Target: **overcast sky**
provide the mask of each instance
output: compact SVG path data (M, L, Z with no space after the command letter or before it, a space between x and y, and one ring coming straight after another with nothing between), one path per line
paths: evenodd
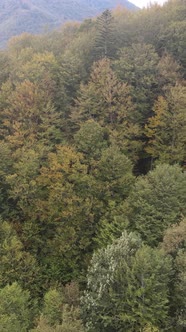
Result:
M149 1L151 0L128 0L133 3L139 7L142 8L147 6L150 2L152 3L156 2L160 4L162 4L167 1L165 0L155 0L157 1L153 0Z

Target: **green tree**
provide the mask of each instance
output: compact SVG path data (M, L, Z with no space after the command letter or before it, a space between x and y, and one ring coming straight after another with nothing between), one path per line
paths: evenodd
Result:
M88 85L82 85L80 89L80 93L76 103L77 107L72 114L72 118L78 122L93 119L103 125L109 124L113 125L117 123L117 121L122 121L128 114L135 107L131 104L130 95L130 90L128 86L120 82L111 68L111 61L107 59L103 59L93 64L92 71Z
M148 323L145 327L146 328L142 329L142 332L159 332L160 331L156 326L152 326L154 325Z
M10 174L11 174L12 170L13 163L12 156L12 152L8 144L1 140L0 143L0 192L0 213L3 218L8 218L11 212L10 213L11 207L11 202L9 198L8 191L9 186L6 180L6 176Z
M77 308L69 307L67 304L63 309L62 320L62 324L60 327L59 332L85 332L85 331L82 320L81 319L80 310L77 306Z
M161 58L159 62L157 67L158 71L158 86L159 84L160 88L164 88L164 90L168 90L168 88L174 86L179 82L180 82L182 78L181 68L180 64L168 53L166 51Z
M2 116L2 123L1 134L9 144L13 151L18 148L22 147L25 143L33 144L38 140L44 144L49 145L55 144L60 141L61 137L60 128L60 116L56 111L46 91L40 89L38 85L27 80L16 84L16 88L14 91L13 85L8 81L5 86L2 87L2 96L4 93L6 100L6 105L3 110Z
M31 332L58 332L60 331L54 328L56 327L51 327L47 322L47 320L43 317L41 316L39 319L37 327L31 330Z
M103 151L102 155L100 159L94 172L96 179L98 179L100 183L100 198L102 197L106 200L112 199L118 201L120 201L127 197L131 188L132 183L133 185L134 178L132 174L132 164L130 160L123 154L121 152L117 147L111 146Z
M116 241L105 249L101 249L93 256L88 274L87 290L82 300L83 314L86 325L87 331L114 331L122 331L124 330L134 332L140 331L149 323L155 326L162 328L166 325L168 318L168 286L171 270L171 263L170 259L166 257L162 251L145 246L141 243L139 237L131 233L128 236L125 232L121 238Z
M55 289L51 289L45 294L44 299L44 303L41 316L40 316L37 328L32 331L34 332L43 332L47 331L52 332L83 332L84 328L80 316L80 311L79 304L80 300L79 295L79 288L77 283L72 282L64 287L60 287L60 290Z
M95 186L95 192L97 198L101 204L99 214L95 241L102 247L103 245L108 244L113 237L119 237L126 226L124 215L123 202L128 196L134 182L134 177L132 173L132 164L130 160L115 146L111 146L103 151L101 157L93 171L93 175L96 181Z
M61 312L62 320L62 324L54 326L52 326L48 325L47 320L43 317L41 315L37 328L33 329L32 332L80 332L85 332L85 330L82 321L80 317L80 309L78 308L72 308L74 307L69 308L67 304L66 306L64 306L62 314Z
M102 58L106 57L110 58L114 55L115 51L114 42L114 18L112 15L111 11L107 9L97 18L96 26L97 30L97 34L95 40L95 54L96 52L98 58Z
M149 139L149 142L147 143L146 150L152 157L152 158L157 159L161 162L172 163L178 163L183 164L185 160L186 156L186 152L185 148L186 142L186 115L185 111L186 103L186 88L178 83L175 87L170 88L166 95L166 98L160 96L155 103L153 111L154 111L154 116L148 119L148 123L145 131L146 135Z
M126 84L122 83L118 80L116 75L111 68L111 62L107 59L102 59L93 65L93 68L90 79L87 85L81 85L78 99L76 100L76 104L72 111L71 117L75 128L76 129L84 122L92 119L97 122L102 126L107 128L109 133L110 141L117 144L123 152L130 155L132 159L137 159L137 153L141 147L141 142L139 138L140 134L140 129L136 117L135 107L131 100L130 89Z
M165 234L161 245L165 252L173 257L173 275L170 287L170 298L171 296L170 302L171 306L170 307L170 314L172 326L174 326L176 330L181 332L184 331L186 324L186 305L185 301L186 295L186 219L184 218L178 224L174 224L165 231Z
M0 86L8 79L10 67L10 61L7 53L3 51L1 51L0 54L0 69L1 73Z
M16 214L17 209L21 220L21 215L32 217L33 212L33 201L36 201L37 197L37 193L38 189L36 179L39 174L42 163L42 159L46 158L47 152L44 147L39 145L35 144L33 148L25 145L24 146L14 151L11 157L13 160L13 165L10 173L6 177L6 182L8 186L8 193L14 207L14 214Z
M61 323L62 317L62 313L63 297L61 293L55 289L51 289L45 294L44 299L44 304L42 312L48 323L51 326L59 325Z
M33 298L38 296L40 293L41 284L39 280L40 280L40 273L37 261L34 257L24 250L23 244L21 242L12 226L8 223L0 220L0 254L1 258L0 275L0 286L1 288L6 286L6 284L10 284L14 282L19 282L21 286L25 289L29 289Z
M118 54L120 58L114 62L114 68L119 77L123 82L128 84L132 87L131 90L132 99L136 106L138 114L138 120L143 124L145 123L149 115L151 107L155 98L157 89L158 82L157 73L157 65L159 59L154 47L150 44L141 43L132 44L130 47L125 47L121 49Z
M165 164L161 164L144 176L138 178L128 198L128 204L126 208L126 216L128 213L129 229L135 230L139 232L146 243L152 246L158 244L158 242L162 240L164 231L172 224L180 220L181 216L185 214L186 184L186 175L178 165L171 166Z
M185 43L186 37L186 23L184 18L181 20L170 20L170 22L161 33L160 41L162 42L163 40L164 48L171 54L172 54L175 59L182 65L183 73L182 73L184 78L186 78L186 73L185 69L186 63L185 57L186 59L186 41ZM179 7L180 14L181 12L180 18L182 17L181 15L185 15L186 13L185 8L184 1L178 1L178 5L179 3L184 7L180 8Z
M99 160L102 153L102 150L107 148L109 143L109 138L105 129L98 124L100 123L98 123L93 120L89 120L84 123L83 122L79 130L74 136L74 138L77 150L82 153L89 164L90 164Z
M38 236L34 235L30 245L31 250L38 252L43 265L43 274L46 275L46 279L67 282L78 277L81 267L86 263L86 257L90 251L86 249L90 246L91 240L90 234L92 234L94 227L94 219L90 222L90 211L92 204L86 196L82 193L84 186L89 186L87 174L87 167L83 161L83 156L70 146L56 146L56 152L49 153L47 157L46 164L42 166L36 179L37 187L37 198L34 197L29 201L33 211L29 210L29 217L32 222L38 229ZM27 206L23 207L27 213ZM29 236L29 227L28 230L27 236Z
M23 290L17 283L13 283L12 285L8 285L0 290L0 321L1 331L12 332L12 331L19 332L27 332L29 327L31 326L31 314L29 308L30 295L28 291Z
M174 314L176 317L176 326L179 331L184 332L186 325L186 306L185 302L186 294L186 249L182 250L181 249L177 256L175 262L175 268L177 272L177 274L175 278L175 291L172 297L173 306Z

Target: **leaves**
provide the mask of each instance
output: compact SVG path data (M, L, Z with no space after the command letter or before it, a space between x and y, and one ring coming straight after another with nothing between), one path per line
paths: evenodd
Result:
M84 326L81 320L80 295L86 288L83 305L83 316L88 330L109 332L176 331L182 332L185 328L185 223L185 132L185 84L184 29L185 9L183 0L168 1L164 6L155 5L132 13L120 7L113 13L106 11L96 19L66 24L60 29L36 36L25 34L12 40L7 48L0 53L0 213L6 222L0 221L0 285L2 289L13 286L16 281L20 284L19 299L23 298L29 289L31 314L28 325L14 312L1 315L1 325L5 331L27 330L34 327L36 331L84 331ZM140 241L138 232L145 244ZM88 269L88 284L86 277Z
M185 190L185 174L178 165L171 166L164 164L158 166L145 177L139 177L132 191L128 198L128 216L130 224L129 228L138 231L146 242L152 246L158 244L158 242L162 240L163 234L166 228L178 221L185 212L185 199L186 195Z
M30 325L30 321L31 315L29 311L29 305L30 295L28 291L23 291L17 283L13 283L12 285L8 285L0 290L0 300L1 298L0 305L0 322L2 330L9 332L11 332L13 328L15 332L21 331L26 332Z
M186 104L185 95L185 87L179 84L174 87L170 88L170 91L166 94L166 99L160 96L154 106L153 110L155 115L149 119L148 123L146 126L146 134L150 139L148 144L145 150L150 153L153 158L158 158L160 162L178 163L182 164L185 159L185 149L186 137L185 133L186 125L186 119L185 108Z
M127 330L132 332L139 331L149 323L156 326L163 327L167 320L168 312L168 286L171 270L171 261L161 251L142 245L139 238L132 233L128 234L124 233L119 239L105 249L102 249L94 254L88 274L88 283L86 292L82 300L84 319L88 331L100 331L103 329L117 331Z

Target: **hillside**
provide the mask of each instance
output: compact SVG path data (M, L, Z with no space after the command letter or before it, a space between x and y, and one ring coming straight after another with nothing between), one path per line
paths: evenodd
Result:
M106 10L95 19L87 19L79 23L71 22L58 29L34 35L26 33L11 39L7 47L0 51L0 332L186 332L186 148L186 0L171 0L162 6L154 5L135 12L120 8L112 11ZM95 3L89 1L93 11Z
M0 46L5 45L7 40L11 37L23 33L21 32L37 33L42 32L46 27L51 28L59 26L67 20L75 20L80 21L87 17L90 17L95 15L107 8L114 8L119 2L115 0L106 0L102 1L98 0L75 0L77 1L69 0L20 0L1 0L0 5ZM137 7L126 0L120 0L120 4L129 9L134 9Z

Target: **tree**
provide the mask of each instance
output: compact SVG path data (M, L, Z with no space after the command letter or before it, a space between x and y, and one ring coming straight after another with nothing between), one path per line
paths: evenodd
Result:
M62 316L62 324L54 326L51 327L51 326L47 324L47 320L41 316L38 324L37 328L33 329L32 332L80 332L85 332L85 330L82 321L80 317L80 312L79 308L72 308L74 307L69 308L68 306L64 306L63 311L61 314Z
M126 84L122 84L117 78L111 67L110 59L103 59L93 64L92 72L89 83L86 85L82 85L80 89L80 93L76 103L77 107L72 114L72 118L78 122L93 119L103 125L109 124L113 125L120 121L128 115L127 110L128 112L135 107L131 104L130 95L130 89Z
M37 328L32 331L35 332L48 332L46 331L53 332L83 332L84 328L80 316L79 300L80 302L79 293L79 288L77 283L73 282L58 290L56 289L51 289L45 294L44 299L44 304Z
M29 289L33 298L39 296L41 289L40 272L37 261L34 257L24 250L23 245L12 226L8 223L0 220L0 254L1 258L0 277L0 288L4 287L8 284L11 284L15 282L19 282L21 286L25 289Z
M134 181L134 178L132 174L132 163L122 152L116 145L108 147L109 139L106 130L93 120L90 120L83 124L75 136L76 147L84 154L84 158L83 162L88 166L87 173L88 171L88 183L85 181L82 190L84 197L90 197L93 203L92 208L92 212L94 212L94 218L97 224L95 240L98 245L108 244L112 236L120 236L124 228L123 217L123 201L128 195Z
M99 196L103 198L103 200L107 200L112 199L118 202L124 199L128 196L131 186L134 180L132 173L132 164L130 160L123 154L122 154L120 150L114 146L111 146L103 151L102 155L97 165L94 172L96 179L98 179L100 183L100 192Z
M143 330L141 331L144 332L159 332L160 331L157 327L152 325L153 324L147 324Z
M174 321L174 323L178 329L182 332L184 332L186 325L186 307L185 303L186 293L186 250L184 249L185 250L180 250L180 251L177 256L175 262L175 269L177 273L175 277L175 287L174 291L175 291L172 296L172 300L173 308L172 313L174 309L174 313L176 320L176 325Z
M122 237L106 248L98 251L93 256L87 278L88 280L86 292L82 300L83 315L86 325L87 331L111 331L116 332L124 330L134 332L141 331L148 323L161 328L166 325L168 318L168 285L171 269L171 262L169 258L165 256L163 252L143 245L138 237L134 234L124 232Z
M10 173L6 177L6 182L8 186L8 191L9 197L12 201L12 205L14 205L14 214L16 215L17 210L19 210L19 216L21 220L21 214L30 218L33 213L33 201L35 202L37 198L37 190L38 190L36 181L37 177L40 173L40 169L42 164L42 160L46 158L47 151L42 145L36 144L32 147L28 147L25 143L24 146L14 151L11 157L13 162L13 165Z
M96 25L97 27L97 34L95 40L95 52L97 55L98 59L106 57L110 58L114 55L115 51L114 42L114 19L110 10L106 9L97 19Z
M18 82L24 82L26 79L33 83L38 84L41 89L47 89L48 93L52 98L55 87L54 75L57 64L54 54L52 52L46 51L40 52L38 46L37 51L34 47L34 42L24 47L20 48L20 50L16 52L9 50L9 54L11 61L10 60L11 65L10 69L11 73L10 78L12 83L16 84Z
M158 71L158 85L165 90L168 90L168 88L174 86L179 82L181 81L182 75L181 71L181 67L179 64L169 53L165 52L161 58L159 62L157 67Z
M28 227L26 236L31 240L29 244L31 252L33 251L37 253L42 261L43 272L47 280L54 280L63 282L67 282L78 277L83 266L86 265L86 257L92 251L85 248L90 248L91 240L90 234L94 231L94 218L91 218L90 208L92 208L92 204L86 194L82 193L83 188L89 186L87 174L87 166L82 162L83 158L82 154L75 151L71 146L56 146L56 152L49 153L47 157L46 164L41 168L39 173L35 180L37 184L37 197L32 197L30 201L31 210L24 206L24 210L30 212L27 216L27 220L31 220L31 229L37 229L36 233L33 232L33 239L29 235L30 231Z
M76 104L72 111L71 117L76 131L82 123L88 120L93 120L99 123L103 127L107 127L110 140L111 142L116 143L121 150L127 154L129 154L135 161L137 158L137 153L141 147L141 142L139 139L140 129L137 123L135 107L131 100L130 89L126 84L122 83L118 80L116 75L111 68L110 60L106 59L103 59L94 64L89 83L86 85L81 85L78 99L76 100Z
M149 138L149 142L147 143L146 150L152 157L152 158L157 159L161 162L172 163L178 163L183 164L185 160L186 156L185 146L186 142L186 115L185 111L186 103L186 88L178 83L176 86L171 88L167 93L165 98L161 96L158 99L155 103L153 111L154 111L154 116L149 119L146 128L145 132L147 137Z
M16 88L14 91L13 85L8 81L5 86L2 87L2 95L5 94L6 100L6 105L1 116L2 120L1 134L9 144L12 149L14 150L21 147L25 144L29 142L30 146L38 140L44 144L52 146L51 145L55 144L61 140L60 123L60 116L56 111L46 91L40 89L38 85L27 80L16 84ZM9 92L9 97L8 95L7 88Z
M6 52L2 51L0 53L0 67L1 73L0 86L8 79L8 75L10 68L10 63L9 58Z
M108 140L108 136L106 130L102 127L96 121L92 120L89 120L84 123L83 122L79 130L74 136L76 147L79 152L83 153L85 160L90 164L99 160L103 150L107 148L109 143Z
M44 299L44 304L42 312L47 322L50 326L55 326L60 324L62 320L62 313L63 297L61 293L55 289L51 289L45 294Z
M169 25L165 27L161 34L160 41L161 43L163 40L163 47L171 54L172 54L175 59L180 63L181 63L183 70L183 77L186 78L185 65L186 65L185 58L185 54L186 42L185 44L186 36L186 31L185 33L186 24L185 20L181 15L185 15L185 8L184 1L178 1L178 6L181 4L180 8L178 9L181 14L179 19L174 20L170 20ZM175 7L174 10L175 12Z
M13 162L12 157L12 152L8 144L1 140L0 143L0 154L2 157L0 160L0 213L2 217L7 218L10 213L11 207L10 209L11 204L9 199L8 190L9 187L5 177L10 174L12 171Z
M12 332L12 331L19 332L27 332L29 327L31 326L31 314L29 310L29 306L30 296L29 292L25 290L23 291L21 287L16 283L11 284L13 285L8 285L1 289L0 290L0 321L1 331Z
M185 214L186 182L186 175L178 165L171 166L165 164L161 164L144 176L138 178L127 200L128 204L126 208L126 215L128 215L129 225L129 229L131 229L139 232L146 243L152 246L158 245L158 242L162 241L163 235L166 228L180 220L181 216Z
M109 243L111 238L120 236L126 225L125 220L123 217L124 212L123 207L123 202L128 196L134 182L134 177L132 173L132 164L130 160L115 146L111 146L103 151L99 161L98 161L93 170L92 173L96 181L95 184L95 193L97 198L101 204L98 214L98 221L96 229L96 236L95 240L101 247L104 245Z
M181 332L184 331L186 324L186 307L185 303L186 293L186 219L184 218L178 224L174 224L165 231L165 234L161 245L165 252L169 254L173 257L173 274L172 281L170 287L170 294L171 298L170 303L171 304L170 309L171 324L175 327L176 330Z
M62 324L60 328L59 332L85 332L85 331L82 320L81 319L80 309L78 307L76 308L71 307L70 309L68 305L65 305L63 309L62 320Z
M179 223L175 224L172 225L165 230L164 236L162 244L162 247L166 253L171 254L175 257L178 254L179 250L186 249L186 220L184 217Z
M118 54L120 58L114 62L114 68L119 77L125 84L129 84L132 88L131 89L131 93L132 99L136 106L138 118L138 121L144 124L149 116L150 110L156 95L157 91L158 82L157 73L157 65L159 59L154 47L150 44L140 43L136 43L128 47L121 48Z

